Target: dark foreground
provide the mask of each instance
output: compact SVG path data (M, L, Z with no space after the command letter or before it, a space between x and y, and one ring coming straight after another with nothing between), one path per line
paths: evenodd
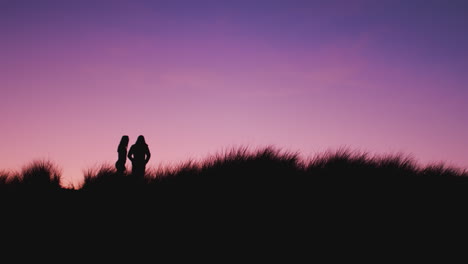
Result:
M253 153L239 150L211 158L200 164L190 162L173 169L149 172L145 178L136 179L130 175L116 175L113 169L104 167L88 173L82 186L74 189L61 188L58 174L49 163L36 164L24 169L20 178L4 180L0 185L1 205L5 230L16 230L12 226L21 226L18 230L27 234L40 232L42 237L64 235L69 240L71 233L75 239L84 239L89 243L117 243L121 245L162 239L176 247L202 247L209 244L209 251L227 250L231 256L237 255L236 249L251 250L255 253L277 254L288 248L305 253L318 251L332 261L336 256L370 256L377 254L390 257L416 247L427 247L453 240L451 236L462 236L468 219L465 215L468 199L468 178L465 172L443 166L419 167L410 159L399 156L376 158L344 151L321 156L306 163L301 161L296 154L282 153L269 148ZM298 254L286 256L290 261ZM267 253L259 248L268 248Z
M123 213L141 208L149 213L156 211L166 210L195 215L205 210L209 213L226 212L248 216L266 214L273 214L275 218L286 216L299 219L312 215L318 220L321 216L345 213L351 220L353 215L367 214L377 216L379 211L387 213L412 214L420 210L447 209L468 201L468 177L467 172L441 165L420 167L410 158L399 155L380 157L371 157L367 154L340 151L324 154L306 162L302 161L298 154L281 152L272 148L267 148L252 153L245 149L237 149L224 154L212 157L200 163L188 162L177 167L148 172L144 178L137 179L131 175L117 175L113 167L104 167L87 172L83 185L75 188L65 188L60 185L60 172L49 162L36 162L24 168L20 175L0 177L0 193L6 206L13 203L34 204L36 208L56 208L76 210L98 208L100 213L110 210Z

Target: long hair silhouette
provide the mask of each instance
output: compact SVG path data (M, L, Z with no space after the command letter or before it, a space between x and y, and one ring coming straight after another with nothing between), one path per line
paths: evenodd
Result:
M127 154L127 149L129 141L129 137L127 135L123 135L121 139L117 149L118 155L118 159L115 165L118 174L121 175L125 172L126 168L125 166L126 162Z
M132 145L129 151L128 156L132 163L132 175L136 178L143 178L145 174L146 163L147 164L151 157L151 156L148 145L145 140L144 136L140 135L137 139L136 144Z
M147 144L145 140L144 136L140 135L137 139L136 143L134 144L137 145L147 146Z

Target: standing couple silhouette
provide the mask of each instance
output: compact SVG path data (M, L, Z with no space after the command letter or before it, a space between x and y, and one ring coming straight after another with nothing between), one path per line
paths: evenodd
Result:
M132 173L133 177L138 178L144 178L146 165L150 159L151 156L148 145L146 144L144 136L140 135L137 139L136 143L129 148L128 157L132 163ZM126 169L125 165L127 157L127 149L129 141L129 137L126 135L122 136L122 137L117 150L118 154L118 159L115 165L117 170L118 175L123 175Z

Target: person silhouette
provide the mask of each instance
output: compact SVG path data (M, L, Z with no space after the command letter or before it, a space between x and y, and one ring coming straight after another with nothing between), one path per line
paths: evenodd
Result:
M137 139L136 144L132 145L129 151L128 156L132 163L132 175L136 178L143 178L145 174L145 169L146 165L150 159L151 156L148 145L146 144L144 136L140 135Z
M117 153L118 151L118 159L115 165L117 172L118 175L123 175L126 169L125 164L126 164L127 154L127 149L129 141L129 137L126 135L122 136L122 137L118 146Z

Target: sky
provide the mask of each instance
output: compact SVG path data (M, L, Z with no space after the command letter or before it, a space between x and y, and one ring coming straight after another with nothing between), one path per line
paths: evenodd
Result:
M104 164L114 164L117 159L117 146L122 135L128 135L132 145L139 135L144 135L152 153L150 167L166 166L204 157L237 146L259 147L273 145L284 150L300 152L305 158L342 147L378 154L403 153L414 156L422 165L440 162L468 169L468 1L448 0L353 0L305 1L291 0L179 1L144 1L0 0L0 169L18 170L35 159L50 159L62 169L65 183L76 184L82 180L83 171Z

